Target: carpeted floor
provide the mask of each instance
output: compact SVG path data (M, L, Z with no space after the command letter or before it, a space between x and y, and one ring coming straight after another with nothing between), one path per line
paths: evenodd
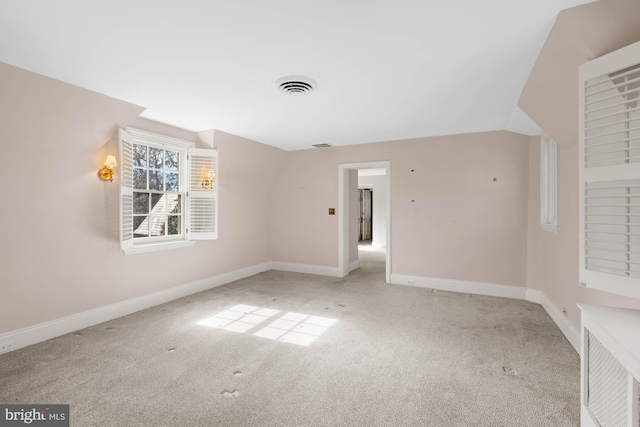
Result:
M575 426L579 425L579 357L540 305L522 301L384 284L384 259L378 252L362 250L360 268L344 279L271 271L0 356L0 403L70 403L71 426Z

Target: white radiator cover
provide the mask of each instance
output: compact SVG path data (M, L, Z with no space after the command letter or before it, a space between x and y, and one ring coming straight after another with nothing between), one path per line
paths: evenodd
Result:
M581 426L640 427L640 343L640 311L607 307L579 305L582 311L582 336L581 385L582 399Z
M628 385L628 372L613 355L587 330L588 363L588 382L587 407L595 419L602 426L626 426L628 407L627 391Z

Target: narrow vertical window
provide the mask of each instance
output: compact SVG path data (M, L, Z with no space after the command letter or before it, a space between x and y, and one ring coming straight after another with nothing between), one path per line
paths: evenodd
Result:
M540 163L540 177L540 225L543 230L558 233L557 198L557 142L547 135L541 136Z

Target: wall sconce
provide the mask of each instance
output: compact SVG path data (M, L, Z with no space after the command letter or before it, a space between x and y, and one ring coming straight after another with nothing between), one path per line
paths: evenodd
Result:
M202 188L208 190L213 190L214 185L215 181L215 174L213 170L209 170L211 171L208 171L207 176L201 183L202 184Z
M113 168L118 165L114 155L108 155L105 162L103 167L98 171L98 175L102 180L106 181L108 180L112 182L113 180Z

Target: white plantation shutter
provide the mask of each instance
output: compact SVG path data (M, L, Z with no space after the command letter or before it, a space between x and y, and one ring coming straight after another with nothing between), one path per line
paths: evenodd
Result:
M640 298L640 43L636 43L580 66L580 140L579 151L580 193L580 283L585 286L634 297Z
M218 156L216 150L195 148L188 151L188 162L189 176L187 201L188 211L187 240L212 240L218 238Z
M120 221L121 243L121 249L124 251L133 247L133 146L133 137L123 129L119 129L119 157L120 179Z
M195 240L208 240L217 239L218 211L218 157L216 149L195 149L192 142L131 128L119 129L120 205L120 215L121 247L125 255L192 246ZM134 230L134 223L138 227L138 231ZM148 209L143 208L149 202Z

